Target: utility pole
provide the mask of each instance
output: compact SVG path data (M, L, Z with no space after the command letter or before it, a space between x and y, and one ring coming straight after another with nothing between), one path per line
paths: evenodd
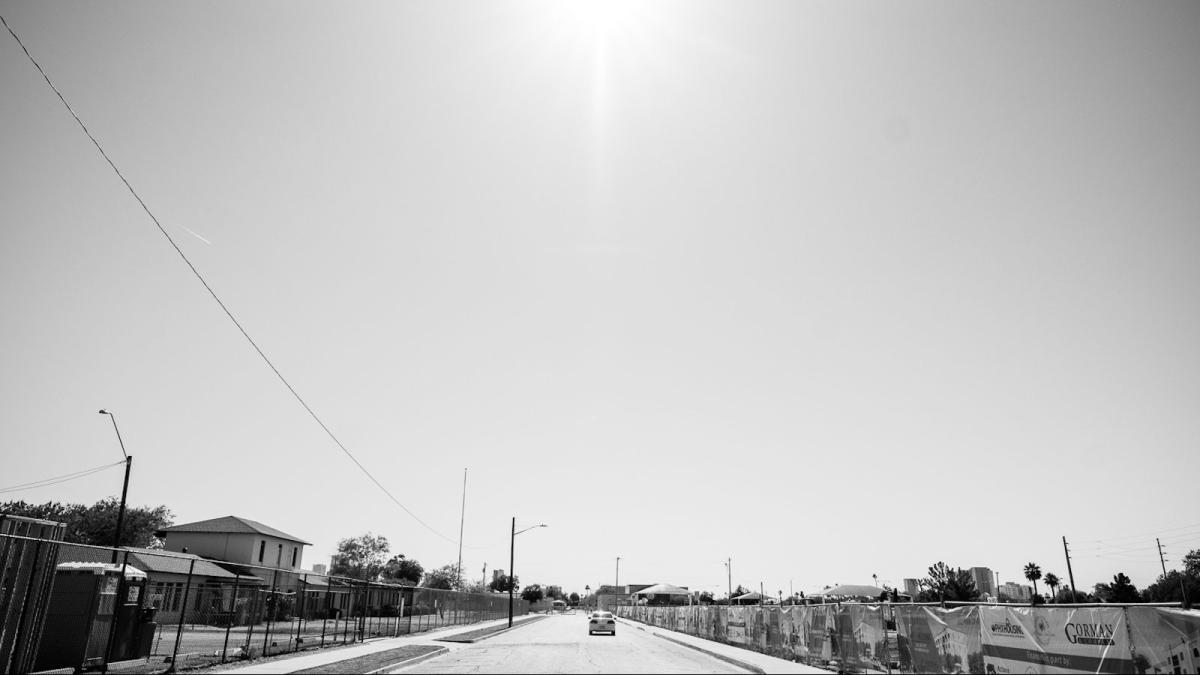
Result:
M106 410L102 409L98 411L101 414L109 416L113 424L122 452L125 457L125 465L124 480L121 500L117 520L115 537L111 561L116 564L118 555L117 551L120 547L125 513L126 509L127 492L130 476L132 457L126 453L115 419L115 415Z
M1070 556L1066 538L1063 536L1062 538L1068 571L1071 590L1072 603L1076 603L1077 601Z
M483 576L481 582L484 586L486 591L487 582L486 581L487 563L485 562L483 566Z
M463 535L465 520L465 505L466 497L467 469L464 468L463 490L460 523L460 531L458 557L458 561L456 569L456 580L457 590L462 590L462 557Z
M1160 539L1156 537L1156 543L1159 551L1160 563L1162 567L1164 579L1166 577L1167 573L1165 566L1165 560L1161 542ZM1189 605L1186 588L1182 574L1179 579L1182 596L1182 601L1185 608Z
M730 555L726 563L727 568L728 594L728 604L732 606L732 601L733 597L732 595L731 572L731 561L732 559Z

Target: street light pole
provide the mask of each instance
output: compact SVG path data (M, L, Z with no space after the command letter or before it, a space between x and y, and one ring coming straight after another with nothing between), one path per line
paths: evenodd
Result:
M112 563L116 564L118 554L116 550L120 548L123 528L123 522L126 509L127 492L130 476L132 457L127 454L124 447L114 415L106 410L100 409L99 413L110 417L120 445L122 452L125 457L125 467L124 480L121 500L118 514L114 544L114 549L112 553Z
M515 530L515 515L512 519L512 532L510 540L510 564L508 584L509 588L508 627L512 627L513 623L514 603L515 569L515 536L531 529L547 527L544 523L524 529L519 532Z
M515 527L515 515L512 519L512 532L510 540L510 563L508 585L509 602L508 603L508 627L511 628L513 624L514 598L514 579L515 577L513 568L515 563L515 538L516 534Z
M731 555L726 562L728 579L728 597L727 604L732 606L732 599L731 568Z
M619 588L619 568L620 556L616 556L616 573L614 591L614 595L615 603L618 607L620 604L620 596L621 594Z

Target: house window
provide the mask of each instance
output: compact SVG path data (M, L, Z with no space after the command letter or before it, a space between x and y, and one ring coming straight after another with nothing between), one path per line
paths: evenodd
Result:
M277 554L276 567L280 566L282 561L282 544L277 544Z
M160 609L167 612L172 612L179 611L182 600L183 590L184 583L165 583L161 585L162 601ZM159 590L157 583L155 591Z
M260 549L258 555L258 562L262 563L264 559L266 542L265 540L260 542Z
M293 547L291 561L291 565L294 569L297 563L297 559L298 551L297 547Z

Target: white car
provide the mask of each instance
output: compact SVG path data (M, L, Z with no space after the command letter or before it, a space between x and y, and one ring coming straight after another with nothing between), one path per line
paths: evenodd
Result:
M592 613L589 619L589 635L593 635L599 632L607 632L614 636L616 625L615 618L611 612L603 611L597 611Z

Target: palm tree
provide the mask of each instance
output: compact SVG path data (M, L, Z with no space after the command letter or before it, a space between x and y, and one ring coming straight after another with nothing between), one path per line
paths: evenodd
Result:
M1044 582L1051 590L1051 599L1053 600L1056 595L1056 589L1060 586L1061 582L1060 578L1054 573L1051 572L1044 575Z
M1031 562L1024 567L1024 574L1025 578L1033 583L1034 591L1034 595L1037 596L1037 581L1042 578L1042 572L1038 564Z

